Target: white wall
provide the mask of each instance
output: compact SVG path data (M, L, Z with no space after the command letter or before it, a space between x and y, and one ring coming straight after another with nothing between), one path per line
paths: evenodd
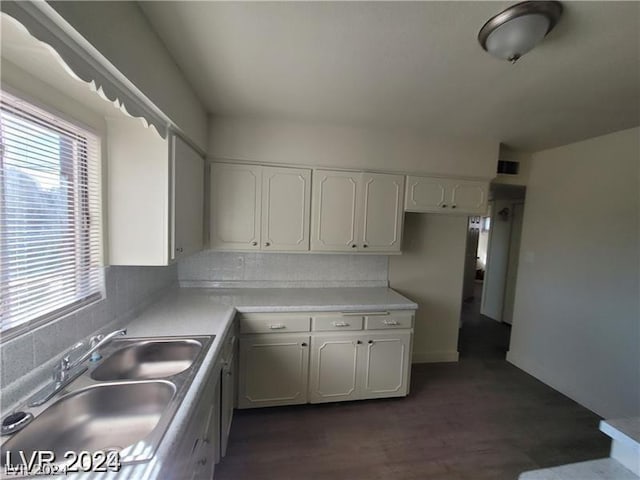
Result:
M467 217L449 215L406 213L405 218L405 225L402 256L389 257L389 286L419 304L416 316L413 357L414 362L435 362L458 361L457 343L461 308L467 225Z
M207 114L202 104L152 28L136 2L126 1L54 1L48 3L68 22L182 129L191 140L204 150L207 142Z
M211 122L208 152L210 158L249 161L261 163L279 163L305 165L319 167L376 170L392 172L471 176L490 179L495 176L499 146L496 142L480 141L463 141L456 139L429 138L418 133L373 130L346 126L318 124L308 124L275 120L258 120L231 118L213 118Z
M512 334L509 361L604 417L640 416L640 252L640 128L635 128L534 154L527 190Z

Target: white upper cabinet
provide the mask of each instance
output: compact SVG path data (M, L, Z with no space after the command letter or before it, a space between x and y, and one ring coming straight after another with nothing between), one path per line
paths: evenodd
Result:
M407 176L405 204L405 211L414 212L453 213L471 215L481 215L486 213L488 201L488 182L447 178L431 177Z
M261 191L261 166L226 164L213 163L211 167L210 198L210 243L212 248L250 250L260 250L260 225Z
M312 213L312 232L311 249L329 251L357 250L357 224L359 213L359 190L360 173L316 170L314 171Z
M311 250L322 251L400 252L403 215L402 200L404 193L404 177L398 175L316 170L313 185Z
M363 173L362 178L363 200L362 207L363 213L361 222L361 247L365 250L373 250L377 252L389 251L394 252L400 251L403 219L403 209L404 177L398 175Z
M303 169L268 167L262 167L262 246L264 250L293 251L304 251L309 250L309 232L311 171Z
M204 170L204 161L189 145L172 133L167 140L160 137L154 129L144 127L139 119L127 118L107 118L108 164L107 173L108 229L108 263L112 265L167 265L180 256L202 249Z
M173 246L172 250L174 260L203 250L203 219L204 197L204 159L179 137L174 137L173 142L172 168L173 178L173 199L174 211Z
M301 251L309 250L309 227L311 180L311 171L307 169L270 167L251 165L213 163L211 168L210 223L210 243L212 248L226 250Z

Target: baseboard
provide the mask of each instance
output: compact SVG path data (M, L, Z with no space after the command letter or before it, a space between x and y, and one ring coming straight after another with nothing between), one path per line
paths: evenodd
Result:
M412 358L412 363L429 363L452 362L457 362L459 359L459 352L455 351L444 351L440 352L414 352Z

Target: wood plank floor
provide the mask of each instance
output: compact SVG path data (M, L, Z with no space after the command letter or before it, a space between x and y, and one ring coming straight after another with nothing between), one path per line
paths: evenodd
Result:
M413 365L411 393L407 398L270 408L254 410L236 410L227 455L216 469L215 480L304 480L398 480L439 479L514 480L522 471L609 456L610 440L598 430L599 417L505 361L504 356L508 345L509 327L478 315L476 303L464 307L460 342L461 360L457 363Z

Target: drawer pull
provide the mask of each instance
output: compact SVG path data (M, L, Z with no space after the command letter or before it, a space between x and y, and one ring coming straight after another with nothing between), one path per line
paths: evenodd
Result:
M391 326L398 326L399 324L400 323L396 320L385 320L383 321L384 325Z
M349 327L350 325L349 323L345 322L332 322L333 326L336 327Z
M276 330L285 329L286 327L285 325L281 324L273 324L275 325L270 325L269 329L270 328L272 330Z

